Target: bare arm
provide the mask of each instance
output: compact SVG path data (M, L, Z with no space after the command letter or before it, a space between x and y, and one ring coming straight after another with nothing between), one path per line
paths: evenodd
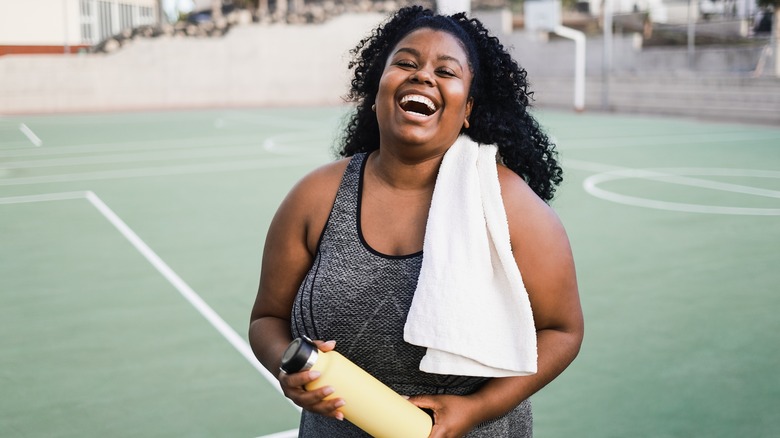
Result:
M268 231L264 249L258 293L251 314L249 330L249 342L257 358L272 374L277 376L286 396L302 407L325 415L340 416L335 411L339 400L322 401L329 391L326 387L310 392L303 391L302 386L316 378L316 374L305 372L287 375L281 372L279 367L283 352L291 341L290 319L292 306L299 286L312 264L319 236L327 219L346 161L341 161L324 167L305 177L288 195L277 210ZM323 350L333 349L333 344L322 345Z
M477 393L465 397L451 396L424 396L412 398L416 405L434 410L437 424L430 437L462 436L479 423L496 418L508 412L557 377L575 358L582 342L584 327L571 248L564 229L556 214L542 201L512 172L500 166L499 172L514 255L530 298L537 334L538 372L531 376L490 379Z

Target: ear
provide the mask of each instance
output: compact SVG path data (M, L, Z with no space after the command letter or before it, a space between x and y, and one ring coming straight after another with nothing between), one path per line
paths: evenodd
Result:
M473 98L469 97L466 104L465 113L464 125L463 125L465 129L468 129L470 125L468 120L470 116L473 106Z

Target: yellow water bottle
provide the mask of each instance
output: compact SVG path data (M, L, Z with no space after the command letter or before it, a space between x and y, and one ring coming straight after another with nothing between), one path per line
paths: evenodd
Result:
M432 427L432 421L429 415L375 378L336 351L321 352L309 338L302 337L294 339L284 353L282 359L281 369L289 374L309 370L315 370L321 373L317 379L305 385L306 390L313 390L330 385L335 391L325 399L342 398L346 404L339 409L347 420L375 438L428 438Z

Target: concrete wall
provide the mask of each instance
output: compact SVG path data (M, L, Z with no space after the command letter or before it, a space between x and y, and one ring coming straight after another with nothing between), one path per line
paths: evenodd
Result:
M17 55L0 57L0 114L208 107L315 105L339 104L347 90L349 51L385 17L377 14L344 15L320 25L256 25L236 26L223 38L165 37L135 40L114 54L64 55ZM597 38L588 39L586 109L727 117L780 124L780 80L765 78L759 81L750 77L761 55L760 48L697 48L691 70L686 49L641 49L632 35L615 37L610 103L602 107L602 40ZM571 108L573 99L574 43L566 40L537 41L522 32L499 36L521 65L527 69L537 106ZM495 15L485 22L500 34L504 21L500 15Z
M739 47L706 46L697 46L691 57L686 47L657 47L641 48L641 38L637 35L616 35L613 39L611 70L612 74L670 75L715 74L730 75L749 74L755 70L761 58L764 46L759 44ZM514 33L503 38L517 60L532 76L547 75L573 75L574 67L574 43L569 40L555 38L547 42L535 40L522 33ZM603 70L604 60L604 43L602 37L591 37L586 40L586 70L588 76L600 76Z
M643 47L641 35L629 33L615 33L613 37L612 48L611 73L617 75L673 75L716 74L731 75L749 74L757 68L766 44L759 41L752 45L732 46L696 46L691 57L686 46L670 47ZM549 76L574 76L574 42L552 35L547 40L521 30L513 31L511 27L511 18L506 11L475 11L473 15L478 18L496 35L515 57L519 64L529 72L529 78ZM601 76L604 68L604 39L599 35L588 37L586 41L586 71L588 76ZM716 26L732 26L734 35L740 33L736 22L725 23L707 23L699 26L699 31L705 32Z
M340 103L348 85L347 66L350 49L384 18L377 14L344 16L321 25L236 26L223 38L172 38L136 39L114 54L53 55L17 55L0 57L0 113L56 112L63 111L97 111L107 109L129 109L231 106L328 104Z

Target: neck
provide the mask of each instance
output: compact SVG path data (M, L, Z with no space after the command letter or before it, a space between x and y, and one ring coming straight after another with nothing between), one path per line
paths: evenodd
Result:
M370 156L371 160L367 163L370 167L371 172L377 179L390 188L412 192L419 191L427 192L433 189L444 152L426 157L415 158L403 157L381 148Z

